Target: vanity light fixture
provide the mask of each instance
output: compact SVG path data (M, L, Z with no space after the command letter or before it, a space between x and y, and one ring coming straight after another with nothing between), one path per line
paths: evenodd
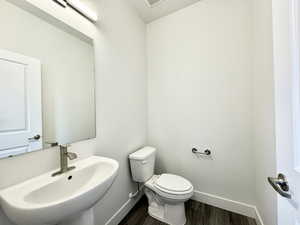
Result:
M65 8L68 6L76 11L88 19L93 22L97 22L98 18L98 15L89 8L79 0L52 0L56 3Z

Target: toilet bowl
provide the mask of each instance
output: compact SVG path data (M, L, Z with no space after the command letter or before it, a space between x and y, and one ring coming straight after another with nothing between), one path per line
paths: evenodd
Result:
M133 180L137 182L145 184L145 193L148 199L149 205L148 211L149 215L158 220L171 225L182 225L186 224L185 208L184 203L192 197L194 189L192 184L187 180L179 175L169 174L154 175L155 155L157 149L150 147L145 147L132 154L129 156Z
M193 187L191 183L185 179L179 176L171 174L163 174L161 175L155 175L149 180L145 184L146 187L145 192L149 202L149 209L148 211L151 216L165 223L173 225L182 225L186 224L185 208L184 203L192 197L193 193Z

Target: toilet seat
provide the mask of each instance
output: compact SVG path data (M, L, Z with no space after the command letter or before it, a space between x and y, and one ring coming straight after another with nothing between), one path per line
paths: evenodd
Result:
M145 185L156 193L160 196L166 199L174 201L182 201L187 200L192 197L193 193L194 190L192 185L189 181L182 177L176 175L170 174L163 174L161 175L154 175L151 179L147 181Z
M180 176L171 174L161 174L158 179L155 181L154 186L161 191L165 192L165 193L177 195L182 194L186 194L190 193L193 188L192 184L187 180L184 178Z

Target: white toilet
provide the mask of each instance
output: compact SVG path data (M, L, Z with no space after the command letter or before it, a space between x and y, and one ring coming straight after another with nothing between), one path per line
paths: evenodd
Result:
M148 211L151 216L158 220L171 225L182 225L186 224L186 219L184 202L185 202L191 198L193 194L193 185L189 181L182 177L176 175L170 174L154 175L156 149L152 147L145 147L133 153L129 156L133 180L140 183L145 183L145 193L149 202L149 207Z

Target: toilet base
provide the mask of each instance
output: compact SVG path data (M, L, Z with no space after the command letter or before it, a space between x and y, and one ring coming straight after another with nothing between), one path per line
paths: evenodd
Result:
M186 223L186 218L184 210L184 204L179 204L177 205L165 205L165 214L163 215L159 212L153 208L149 207L148 212L150 216L162 222L166 223L170 225L185 225Z
M149 205L148 212L150 216L162 222L172 225L185 225L186 223L185 207L184 202L179 203L175 204L168 204L163 201L157 194L152 191L146 188L145 193L148 199L149 203Z

